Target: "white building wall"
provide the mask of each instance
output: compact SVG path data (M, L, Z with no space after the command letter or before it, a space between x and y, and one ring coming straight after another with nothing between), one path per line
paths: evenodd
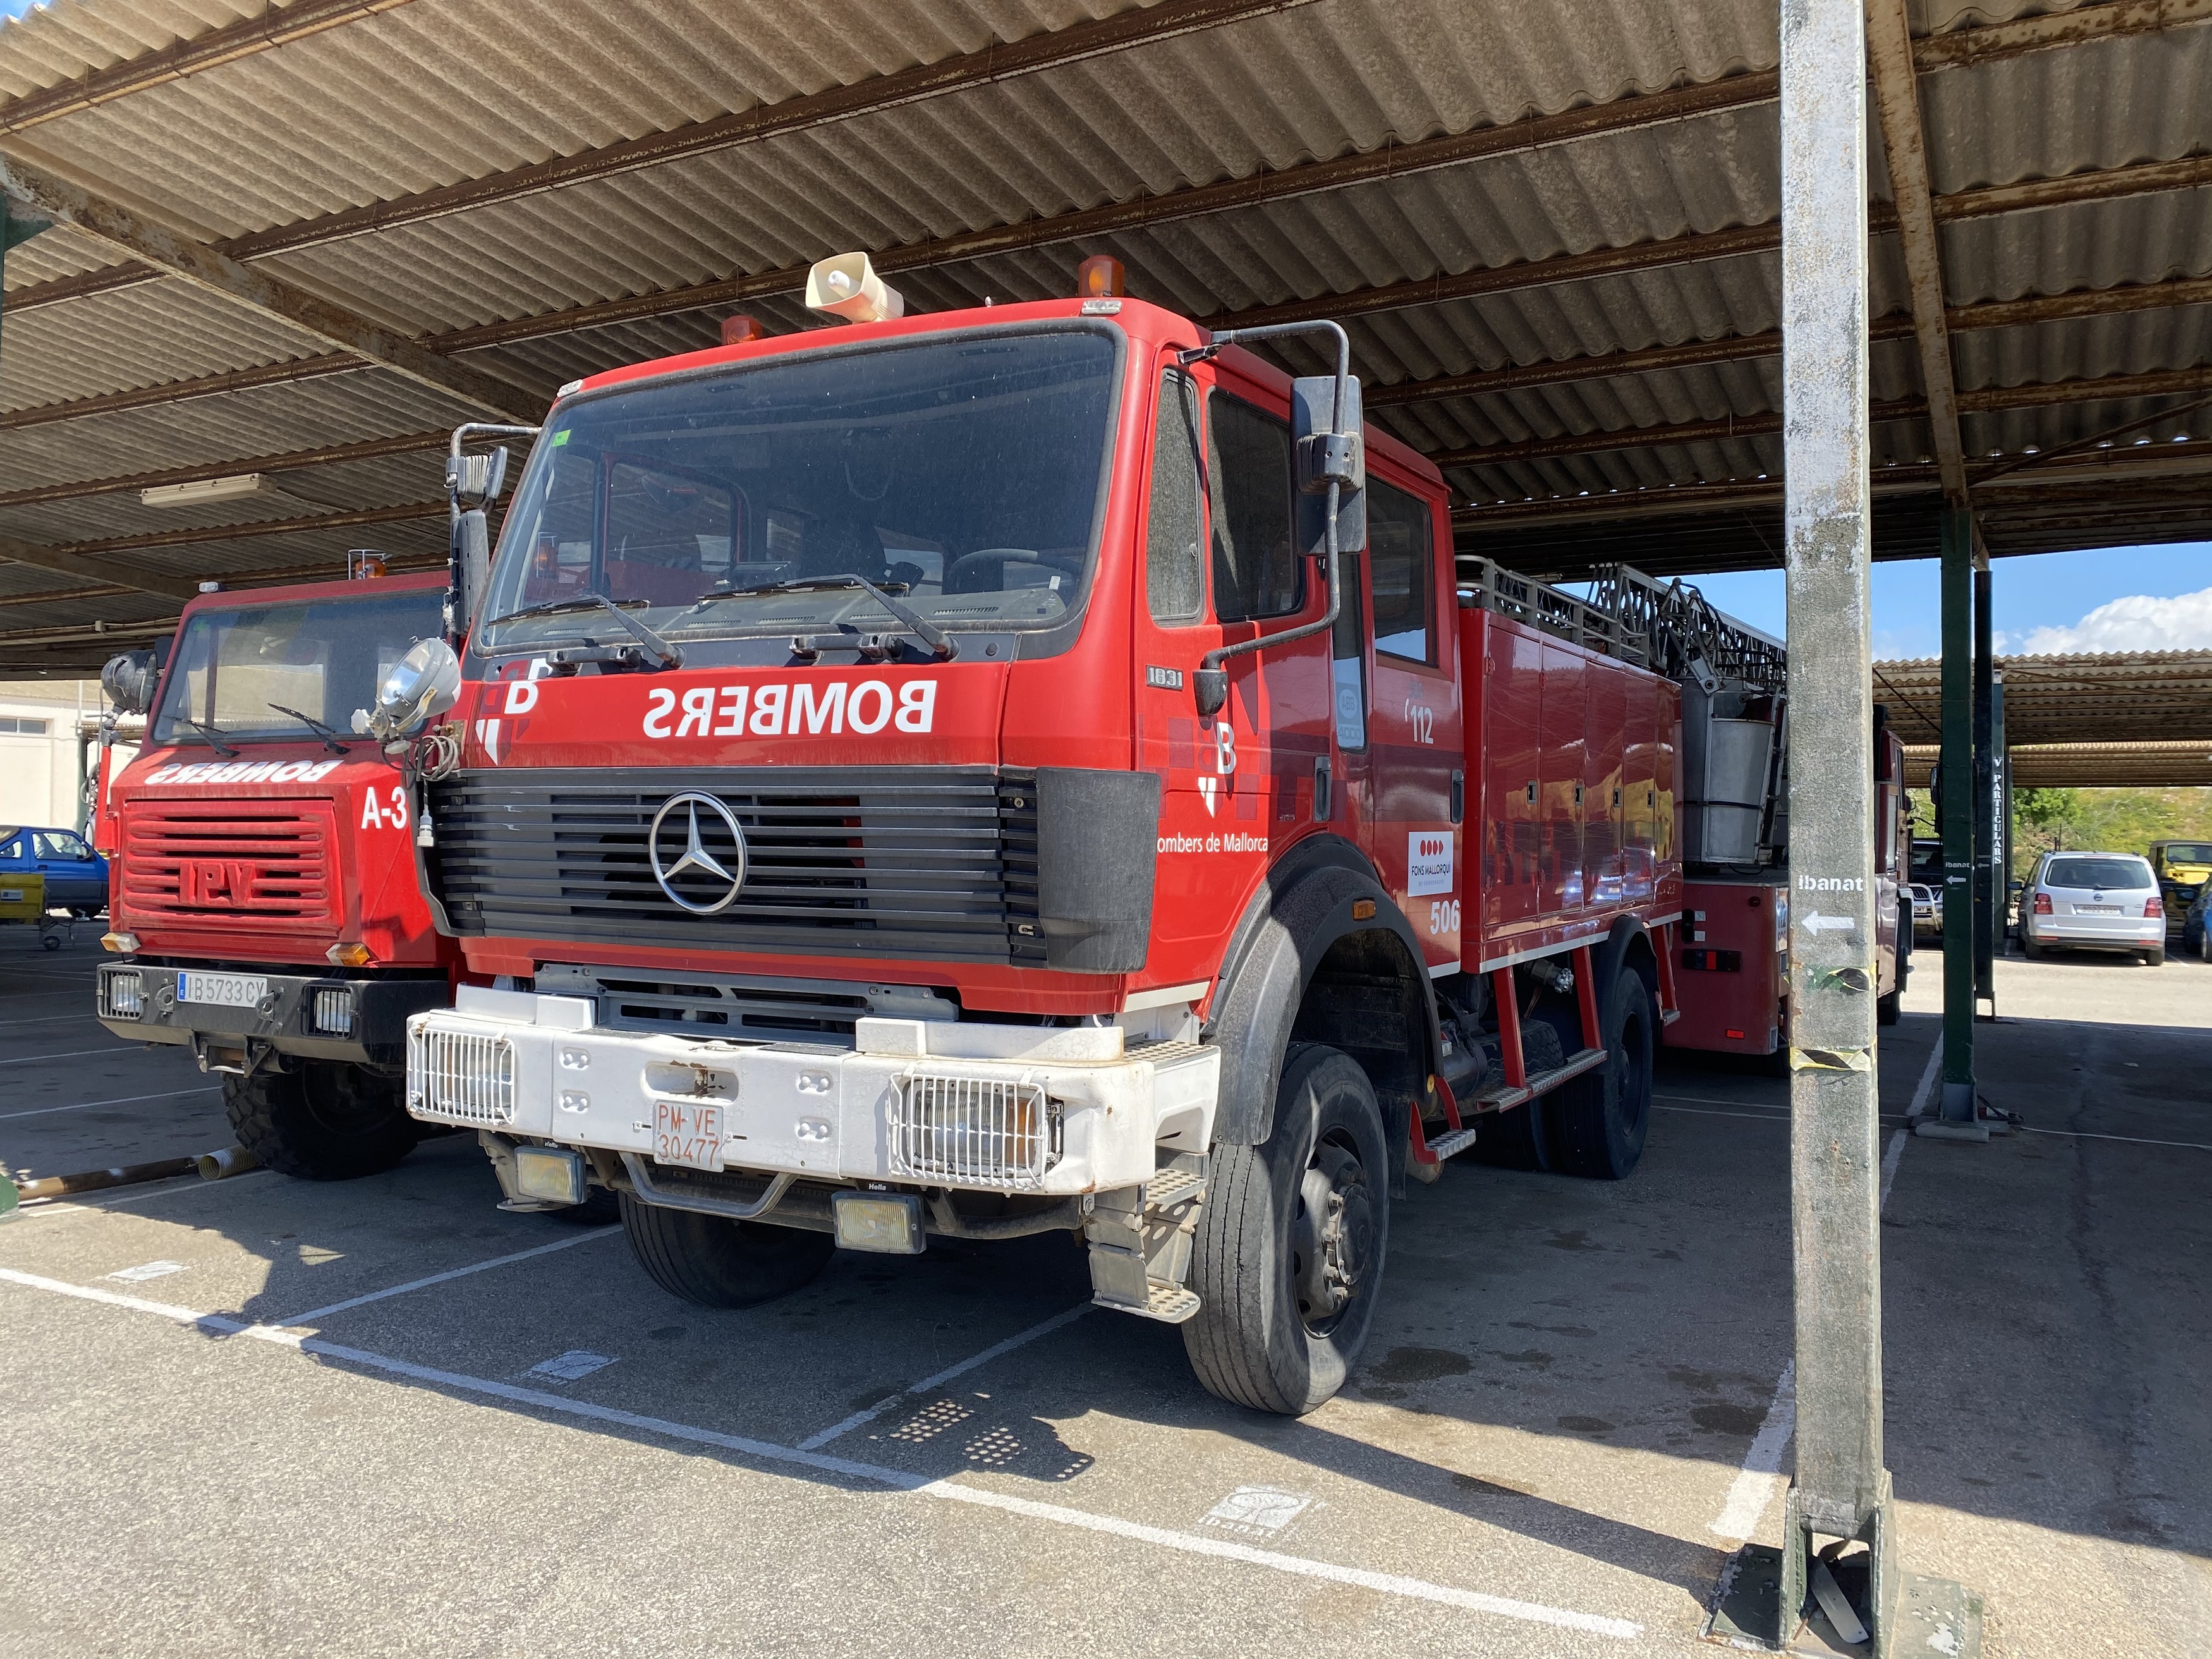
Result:
M63 682L0 683L0 824L75 828L82 827L77 732L82 716L96 721L101 704L97 681Z

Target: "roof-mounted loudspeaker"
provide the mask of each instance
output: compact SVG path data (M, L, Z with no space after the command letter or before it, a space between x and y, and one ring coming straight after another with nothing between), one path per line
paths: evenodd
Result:
M852 252L817 261L810 270L804 299L807 307L855 324L896 319L904 313L903 298L898 291L885 285L874 270L866 252Z

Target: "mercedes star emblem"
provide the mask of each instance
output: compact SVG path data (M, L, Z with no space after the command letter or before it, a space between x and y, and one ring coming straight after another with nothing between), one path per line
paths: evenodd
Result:
M736 817L720 799L708 793L687 792L671 796L656 813L648 833L648 854L652 870L660 888L674 904L693 914L706 915L720 913L736 902L746 876L747 846ZM732 850L726 865L707 848L702 839L700 820L702 808L719 818L728 832ZM678 890L677 879L692 873L726 887L713 902L699 902ZM683 835L681 850L672 860L664 848L664 831L672 848L679 828Z

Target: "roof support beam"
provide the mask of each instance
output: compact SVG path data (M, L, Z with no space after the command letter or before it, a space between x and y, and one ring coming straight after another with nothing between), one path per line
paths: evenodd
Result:
M1770 411L1671 425L1563 434L1434 453L1430 458L1443 468L1486 466L1629 449L1667 447L1771 435L1782 429L1782 415ZM1984 413L2094 401L2183 395L2212 389L2212 367L1988 388L1955 393L1956 409L1965 413ZM1876 422L1925 417L1928 405L1923 398L1908 398L1873 404L1869 417Z
M0 135L15 134L46 121L246 58L407 3L407 0L292 0L292 3L270 7L258 15L227 25L149 53L130 58L82 77L0 103Z
M77 547L47 547L0 534L0 560L89 580L178 599L191 599L198 591L197 581L143 569L126 562L100 559ZM95 551L99 544L87 544Z
M313 449L232 459L219 459L139 473L35 486L0 492L0 508L83 499L241 473L277 473L381 459L403 454L442 451L448 442L449 432L441 430L400 434Z
M1866 0L1865 50L1890 173L1898 236L1906 275L1932 441L1946 499L1953 507L1966 512L1970 507L1945 314L1945 299L1910 34L1904 0Z
M543 393L533 395L465 365L447 362L416 342L295 286L246 267L210 246L9 154L0 152L0 187L40 212L94 236L167 274L292 326L484 412L513 420L535 420L550 399Z

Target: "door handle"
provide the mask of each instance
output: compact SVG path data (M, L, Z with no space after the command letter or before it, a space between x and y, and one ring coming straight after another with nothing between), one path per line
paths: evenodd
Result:
M1316 822L1328 822L1333 815L1330 760L1326 757L1317 757L1315 761L1314 773L1313 816Z
M1457 824L1463 821L1465 806L1465 776L1463 769L1455 769L1450 774L1449 822Z

